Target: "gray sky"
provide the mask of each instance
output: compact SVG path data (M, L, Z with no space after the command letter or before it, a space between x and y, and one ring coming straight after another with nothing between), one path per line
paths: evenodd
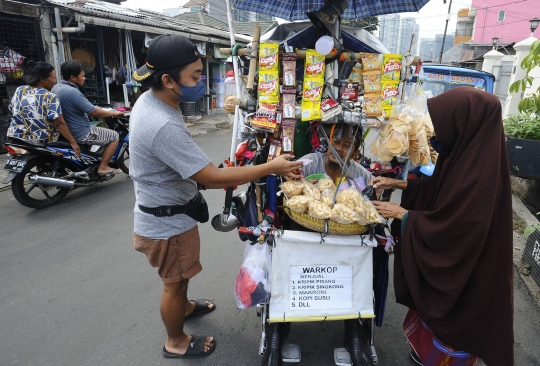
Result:
M413 17L417 19L417 22L420 26L420 38L433 38L435 34L443 34L445 23L448 11L448 0L447 4L443 4L443 0L432 0L427 4L417 13L401 13L401 17ZM157 11L161 11L166 8L172 8L181 6L187 2L187 0L127 0L121 6L135 9L140 8ZM448 26L448 34L454 31L457 18L457 13L460 8L467 8L471 5L471 0L457 0L452 2L451 17Z

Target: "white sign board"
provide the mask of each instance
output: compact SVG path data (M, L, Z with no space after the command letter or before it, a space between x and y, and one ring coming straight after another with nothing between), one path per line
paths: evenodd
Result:
M289 290L290 310L295 310L303 308L314 309L347 309L352 308L353 304L352 297L352 278L353 272L352 267L345 265L294 265L290 267L289 280Z

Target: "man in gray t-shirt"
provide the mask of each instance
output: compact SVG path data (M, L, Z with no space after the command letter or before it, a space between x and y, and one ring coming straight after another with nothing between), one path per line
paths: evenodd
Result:
M63 111L65 121L68 126L71 133L79 144L106 146L102 155L102 159L98 168L98 175L105 176L121 172L108 166L108 165L118 146L119 136L117 132L113 130L90 125L89 115L96 117L116 117L123 114L118 111L108 111L95 106L83 95L79 88L84 86L85 78L85 72L81 62L71 60L63 63L61 67L61 71L63 80L58 84L53 87L52 92L55 93L59 100Z
M183 326L185 318L202 315L214 311L216 306L208 300L189 301L187 297L188 280L203 270L199 260L200 240L196 220L182 212L185 206L198 194L197 182L209 188L222 188L240 185L271 174L283 175L288 178L300 178L293 172L301 168L303 163L288 161L293 155L283 155L266 164L248 167L237 167L218 169L195 143L178 109L179 102L194 102L203 96L205 88L201 80L203 66L195 45L185 37L177 35L163 35L152 40L147 53L147 62L134 73L134 80L150 82L150 89L139 98L132 111L130 122L130 174L134 182L136 199L134 222L134 248L145 254L153 267L157 267L163 283L160 311L168 336L162 351L165 358L194 358L208 356L215 348L214 337L202 337L184 334ZM206 209L202 204L194 208Z
M313 174L327 174L335 183L342 176L342 169L329 147L327 153L314 153L303 156L301 159L309 159L313 161L301 169L306 177ZM330 135L330 142L343 162L351 145L353 146L352 153L356 153L360 146L361 135L353 139L354 135L354 127L346 124L338 124L334 130L338 131ZM364 187L368 186L373 175L362 166L351 159L348 164L348 169L349 177L354 179L359 178L363 178L364 182Z

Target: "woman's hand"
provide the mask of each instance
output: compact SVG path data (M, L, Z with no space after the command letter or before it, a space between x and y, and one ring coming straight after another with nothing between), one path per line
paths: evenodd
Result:
M404 190L407 186L407 181L400 180L384 177L378 176L380 177L375 177L370 180L369 185L371 185L376 189L389 189L396 188Z
M408 212L408 211L398 205L394 203L388 202L372 201L372 202L379 214L385 218L396 218L401 220L404 214ZM389 178L384 178L387 179Z

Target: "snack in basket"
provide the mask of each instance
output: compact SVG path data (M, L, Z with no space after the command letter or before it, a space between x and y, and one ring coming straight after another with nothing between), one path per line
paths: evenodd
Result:
M309 203L313 201L314 199L313 197L304 195L298 195L292 197L286 201L285 206L286 207L296 212L301 213L306 213L308 209Z
M332 211L328 205L320 201L314 200L309 203L308 210L308 215L315 218L320 219L324 219L322 220L329 219L332 215Z
M350 188L345 190L338 192L336 199L336 203L344 204L352 210L353 210L357 207L363 208L364 204L364 200L361 193L354 188Z
M335 194L336 189L335 187L332 189L326 189L322 191L321 192L321 201L330 207L332 206L334 202L333 201Z
M365 211L363 216L367 224L383 223L380 216L373 205L369 200L364 200L365 204L364 207Z
M335 184L334 183L331 178L328 177L326 178L319 179L319 180L316 185L322 193L325 189L335 190L336 188Z
M317 200L320 200L321 198L320 190L313 184L309 182L305 181L307 182L304 182L303 194L307 196L309 196Z
M293 180L291 181L286 181L282 183L280 187L284 193L287 198L288 199L293 197L294 196L302 195L304 186L304 182L299 180Z
M361 218L358 214L349 208L349 207L342 203L336 203L332 209L331 216L331 220L335 221L342 224L351 224L355 222L360 222Z

